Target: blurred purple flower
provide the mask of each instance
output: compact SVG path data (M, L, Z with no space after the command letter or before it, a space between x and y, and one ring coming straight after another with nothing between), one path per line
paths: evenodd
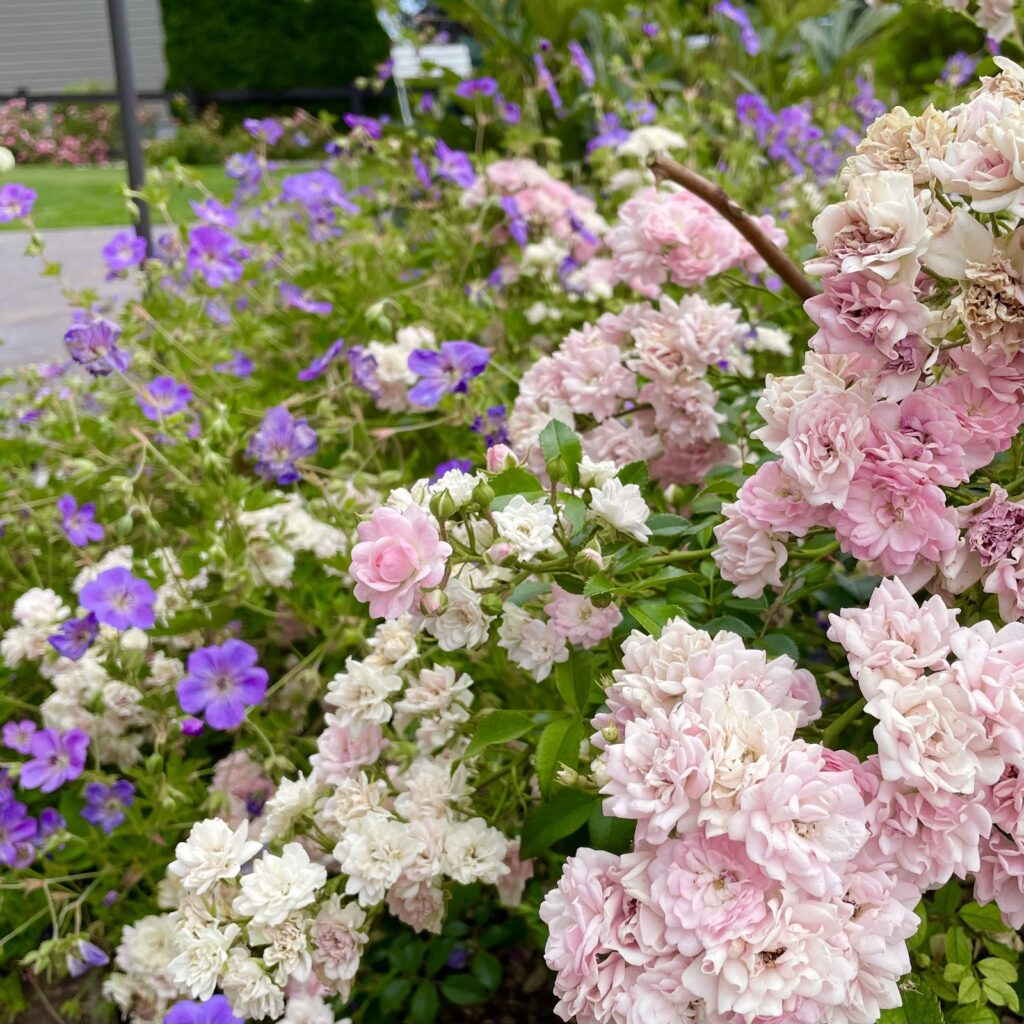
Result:
M746 11L726 0L718 0L712 7L712 11L722 16L737 26L740 30L741 43L748 55L755 56L760 52L761 46L759 38Z
M19 780L21 787L27 789L38 789L45 794L59 789L65 782L78 778L84 769L86 753L89 745L89 735L78 729L72 729L62 734L50 727L34 733L29 742L29 753L32 759L23 764Z
M521 212L514 196L501 196L500 204L508 219L508 227L510 235L521 247L525 247L529 237L529 229L528 224Z
M426 408L434 408L445 394L467 391L469 381L483 372L489 362L490 354L487 349L468 341L446 341L441 344L440 351L425 349L416 349L409 355L408 368L421 379L409 389L408 398L411 403Z
M140 266L146 255L146 241L132 230L125 230L115 235L101 250L109 271L108 279L117 276L127 269Z
M473 469L473 464L471 460L454 458L441 463L437 465L431 477L431 481L437 481L448 472L452 470L458 470L464 473L471 473Z
M222 644L199 649L189 655L187 664L188 674L178 683L177 691L179 702L183 710L191 714L203 713L206 723L216 729L233 729L243 722L248 707L259 704L265 696L269 673L257 666L258 655L255 648L241 640L231 639Z
M37 197L36 191L18 183L11 182L0 186L0 224L29 217Z
M59 654L74 661L80 660L97 636L98 630L98 621L96 615L91 612L81 618L65 620L58 628L58 632L48 637L48 641Z
M37 833L37 821L28 815L26 806L21 802L11 799L0 804L0 864L10 867L24 867L31 863L35 855L32 841Z
M230 206L225 205L213 198L208 198L200 202L196 201L191 201L191 208L199 219L205 224L216 227L232 229L238 225L238 215L235 209Z
M99 622L121 630L132 628L147 629L152 627L155 621L154 604L156 595L149 583L132 575L128 568L116 567L102 572L84 586L79 595L80 604L87 610L94 613Z
M255 471L265 479L274 480L281 484L293 483L300 478L294 461L312 454L317 450L318 441L317 434L305 418L296 418L283 406L274 406L266 412L260 426L250 439L247 451L248 456L256 462Z
M559 94L554 80L541 54L537 53L533 55L533 60L537 74L537 82L547 93L556 112L561 112L563 108L563 102Z
M471 432L483 437L488 448L496 444L508 442L508 434L506 424L506 415L507 411L505 405L496 405L487 409L484 414L477 415L470 426Z
M976 58L963 51L958 51L948 59L940 76L940 80L951 87L956 88L963 86L972 78L979 62Z
M109 957L100 947L85 939L80 939L73 954L70 950L66 955L66 963L69 975L74 978L81 977L91 968L105 966L110 962Z
M347 350L346 357L349 363L353 382L359 389L375 398L380 395L380 385L377 375L377 366L376 359L361 346L355 346Z
M307 313L323 315L330 314L333 308L332 303L325 301L319 301L311 298L299 287L289 282L280 282L279 289L283 307L295 308Z
M343 121L353 133L361 132L370 139L377 140L382 137L382 122L378 119L350 113L346 113L343 117Z
M117 324L101 316L85 313L76 313L75 321L65 334L63 339L73 360L81 365L94 376L105 376L115 370L123 372L128 368L130 356L119 348L117 342L122 330Z
M142 388L137 396L137 402L146 418L158 422L185 409L191 400L192 394L190 387L167 376L160 376L155 378Z
M498 83L493 77L481 77L481 78L462 81L454 90L454 94L460 98L469 100L478 97L492 97L498 92Z
M101 828L107 835L125 821L126 810L133 802L135 789L131 782L123 779L116 781L109 786L99 782L89 782L82 791L87 805L81 812L81 816L89 823Z
M475 182L476 178L469 156L464 152L452 149L445 144L443 140L438 140L434 151L438 162L437 173L440 177L450 181L463 188L468 188Z
M581 44L575 40L571 40L568 45L571 62L579 71L585 87L592 88L596 82L596 77L593 66Z
M28 745L32 736L37 730L37 725L31 720L26 719L18 721L10 721L4 724L1 735L4 746L15 751L20 754L26 754L30 751ZM3 797L0 793L0 803L4 802Z
M235 349L230 360L215 364L214 369L218 372L227 374L242 378L249 377L253 371L253 363L250 357L240 350Z
M189 230L189 248L187 256L187 265L190 271L201 273L205 281L210 287L217 288L223 287L227 283L235 283L242 277L243 265L236 257L239 253L239 245L233 237L220 229L211 225L203 225Z
M329 366L344 349L344 339L335 339L325 352L318 356L306 367L298 372L297 379L304 382L312 381L322 376Z
M222 995L215 995L205 1002L191 1001L181 1001L174 1004L163 1017L163 1024L244 1024L244 1020L233 1015L227 998Z
M103 540L105 532L102 525L95 523L95 504L90 502L79 506L72 495L66 493L56 502L56 507L62 518L62 526L70 543L77 547L82 547L93 541Z
M276 144L282 137L284 133L284 127L274 118L257 119L253 118L246 118L243 122L244 129L255 139L263 142L270 146Z

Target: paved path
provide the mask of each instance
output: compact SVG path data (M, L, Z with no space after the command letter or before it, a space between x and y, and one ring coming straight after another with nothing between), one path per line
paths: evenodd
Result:
M57 278L40 276L41 263L38 257L24 257L28 236L25 232L0 231L0 341L0 367L41 361L60 356L63 352L62 337L70 322L70 312ZM101 247L117 232L118 228L108 227L49 230L44 233L47 258L63 265L63 280L71 289L96 288L105 296L125 297L129 288L122 282L105 282L105 264L100 254Z

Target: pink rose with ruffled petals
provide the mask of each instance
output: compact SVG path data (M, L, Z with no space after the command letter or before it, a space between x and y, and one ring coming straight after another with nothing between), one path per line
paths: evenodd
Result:
M771 878L796 885L818 898L834 895L841 889L843 872L868 838L866 807L852 773L825 770L821 747L795 742L777 769L747 788L740 796L739 811L729 822L729 837L745 844L748 855Z
M1013 929L1024 928L1024 851L1016 841L1011 841L998 833L994 833L981 844L981 862L975 876L974 897L981 904L995 902L1008 926Z
M780 460L762 464L754 475L748 478L741 487L738 496L738 503L743 515L752 524L762 530L788 533L797 537L803 537L810 529L827 524L827 510L809 503L804 499L802 490L796 479L787 472Z
M551 626L569 641L589 649L608 637L622 620L622 613L616 605L610 604L603 608L597 608L589 598L567 592L557 584L553 584L549 603L544 608Z
M311 756L310 761L315 775L330 784L336 785L353 776L360 767L372 764L376 761L386 744L380 726L372 722L348 726L342 724L335 715L329 713L326 717L326 727L317 738L318 753Z
M369 611L372 617L396 618L414 608L425 588L436 586L443 578L446 561L452 550L447 542L441 541L434 521L417 505L411 505L401 512L386 507L375 509L369 521L358 524L357 533L360 541L352 548L351 573L356 581L354 592L357 599L369 603Z
M785 543L774 533L760 528L746 517L739 501L722 505L722 512L727 518L713 529L718 544L712 555L724 579L735 584L734 591L739 598L754 598L760 596L766 586L778 587L782 585L781 570L789 555Z
M983 591L996 595L999 603L999 612L1004 621L1011 622L1024 618L1024 546L1018 546L1011 550L1008 557L998 562L983 583Z

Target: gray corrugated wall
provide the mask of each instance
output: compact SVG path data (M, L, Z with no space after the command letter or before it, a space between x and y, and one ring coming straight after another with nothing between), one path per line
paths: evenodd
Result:
M0 0L0 93L9 93L21 88L40 91L58 91L86 82L112 86L114 78L110 47L106 0ZM141 89L162 89L166 77L159 0L125 0L128 17L137 87Z

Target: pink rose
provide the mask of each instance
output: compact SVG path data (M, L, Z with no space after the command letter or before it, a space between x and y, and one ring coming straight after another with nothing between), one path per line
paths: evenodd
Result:
M766 586L778 587L782 585L781 570L787 559L788 551L782 540L772 532L759 528L745 516L739 502L723 505L722 512L727 519L713 529L718 545L712 555L724 579L735 584L734 591L737 597L752 598L760 596Z
M799 484L784 468L782 462L775 461L762 464L755 474L745 481L738 494L738 503L742 513L751 524L763 530L790 534L802 538L811 528L828 524L826 510L808 503L804 498Z
M396 618L414 608L424 589L438 585L443 577L446 560L453 550L448 543L440 540L437 529L429 516L417 505L411 505L401 512L385 507L376 509L369 520L359 524L357 531L359 542L352 548L351 573L357 582L354 589L356 599L369 602L369 611L372 617Z

